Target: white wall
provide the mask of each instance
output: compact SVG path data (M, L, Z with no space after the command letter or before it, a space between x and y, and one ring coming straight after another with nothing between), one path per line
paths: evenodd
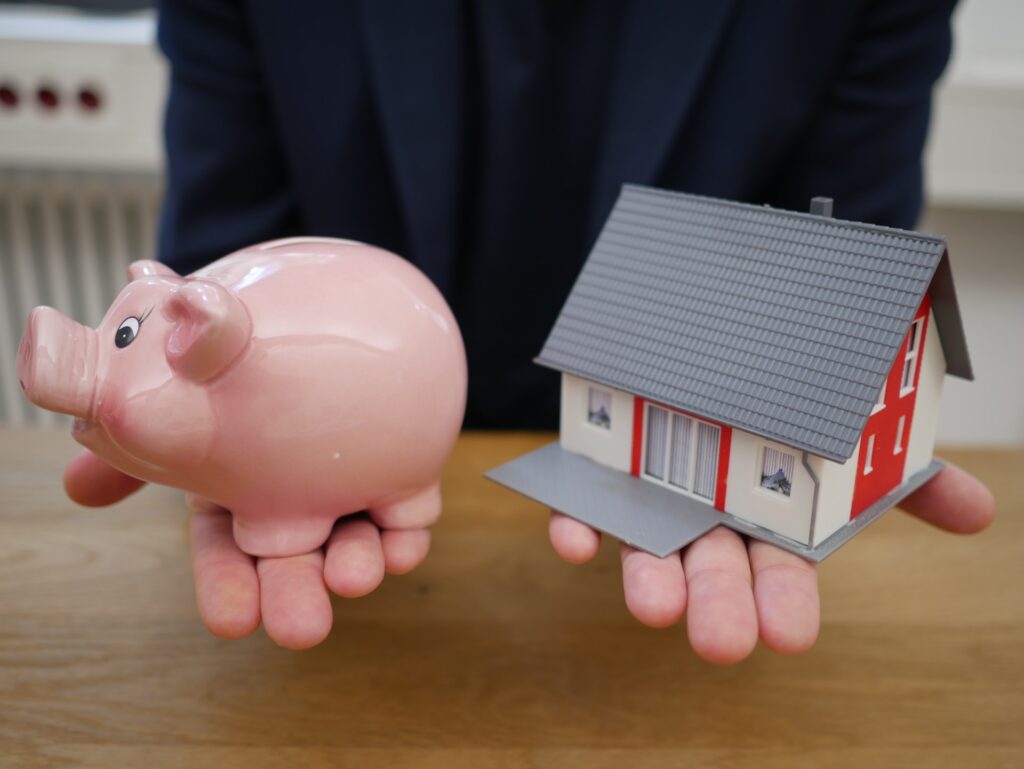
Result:
M733 429L727 484L725 511L737 517L766 528L804 544L808 544L814 485L813 481L802 464L800 452L773 442ZM796 455L792 489L789 497L761 488L762 451L765 446Z
M587 381L568 374L563 374L561 391L560 442L565 449L587 456L598 462L628 473L631 469L631 459L634 399L632 395L600 385L593 385ZM613 393L610 420L610 430L588 423L589 390L591 386Z
M951 61L936 95L927 156L929 198L940 205L961 207L1012 208L1019 210L1024 206L1024 158L1020 138L1024 133L1024 19L1024 4L1018 0L969 0L959 4L954 19L954 47Z
M850 521L851 510L861 441L858 441L849 460L841 464L816 456L810 456L808 461L819 482L818 508L814 528L814 545L818 545Z
M946 360L941 344L933 313L929 313L914 409L911 421L903 481L928 465L932 457L939 417L941 396L945 379Z
M919 228L946 237L975 379L973 383L947 376L942 397L937 439L941 446L1024 446L1024 212L934 208L927 213Z
M4 3L0 5L0 69L4 81L22 94L19 106L0 113L0 166L12 168L101 171L159 172L163 167L162 116L167 86L167 65L155 45L156 13L84 13L58 7L14 6ZM60 100L55 109L44 111L30 107L31 95L41 82L52 84ZM91 87L102 100L100 109L87 114L75 106L76 95L81 87Z
M970 0L957 6L953 60L937 92L925 172L930 206L918 228L947 237L976 380L972 384L948 377L943 395L938 432L939 445L984 446L1024 445L1024 344L1021 339L1024 320L1024 112L1024 3L1019 0Z

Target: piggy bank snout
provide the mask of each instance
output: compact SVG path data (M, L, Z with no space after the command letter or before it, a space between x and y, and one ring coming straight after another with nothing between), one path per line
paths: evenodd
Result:
M73 321L50 307L38 307L31 312L19 346L17 361L17 374L20 384L30 401L42 408L85 418L89 417L95 385L98 345L96 332Z

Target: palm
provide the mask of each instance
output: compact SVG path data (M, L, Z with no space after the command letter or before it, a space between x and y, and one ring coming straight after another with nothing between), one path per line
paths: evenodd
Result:
M621 549L624 594L628 609L639 621L653 627L665 627L678 621L686 614L689 641L698 655L711 662L730 665L750 655L759 637L768 648L785 655L805 651L813 645L819 630L819 599L815 567L797 556L762 542L746 542L733 531L719 526L678 553L662 559L624 545ZM959 468L949 466L901 504L905 510L945 530L960 533L978 532L990 523L995 512L992 496L983 484ZM582 563L595 556L601 539L597 531L555 511L549 528L553 547L567 562Z
M241 551L233 541L230 511L191 496L188 501L193 511L190 528L197 602L201 617L210 631L223 638L240 638L254 631L262 623L268 635L281 646L296 649L312 647L325 639L331 628L333 618L328 589L343 597L357 597L372 592L383 580L385 573L400 574L411 570L425 558L431 541L428 528L383 530L365 516L348 516L338 521L325 547L311 553L281 558L255 558ZM70 463L65 474L65 486L72 499L89 506L111 504L140 488L144 483L118 472L85 450Z
M333 620L328 589L343 597L359 597L377 588L386 573L399 574L411 570L425 558L431 541L428 528L386 530L361 515L340 519L322 550L284 558L254 558L239 550L232 537L229 511L192 498L191 537L197 600L201 616L213 634L236 639L252 632L262 623L270 637L281 646L299 649L316 645L328 635ZM815 568L801 558L762 542L746 542L733 532L719 527L675 555L661 559L623 545L621 551L626 606L639 621L654 627L669 626L686 615L689 640L699 656L724 665L744 659L760 639L778 653L797 653L812 647L819 628L819 600ZM990 493L979 481L951 465L903 503L905 510L945 530L968 534L985 528L992 521L994 505ZM68 465L64 487L75 501L92 506L111 504L136 490L144 484L119 472L85 451ZM595 530L555 512L549 531L554 549L569 562L584 563L596 554L601 538Z

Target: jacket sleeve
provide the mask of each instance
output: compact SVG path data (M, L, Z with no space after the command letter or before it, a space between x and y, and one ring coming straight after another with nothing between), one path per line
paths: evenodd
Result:
M834 197L836 217L904 228L914 228L922 203L922 158L930 115L932 88L948 61L951 45L950 17L956 0L875 0L867 4L820 105L788 161L783 163L771 188L772 205L803 211L813 195Z
M158 246L159 258L184 275L237 248L268 239L294 233L297 225L290 181L259 61L241 3L233 0L166 0L159 7L158 42L170 65L170 84L165 116L166 186Z

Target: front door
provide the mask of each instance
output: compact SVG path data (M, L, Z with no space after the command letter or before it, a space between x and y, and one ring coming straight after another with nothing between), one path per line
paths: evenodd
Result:
M647 478L714 503L716 490L721 432L719 427L649 403L646 406L645 420L646 430L643 476Z

